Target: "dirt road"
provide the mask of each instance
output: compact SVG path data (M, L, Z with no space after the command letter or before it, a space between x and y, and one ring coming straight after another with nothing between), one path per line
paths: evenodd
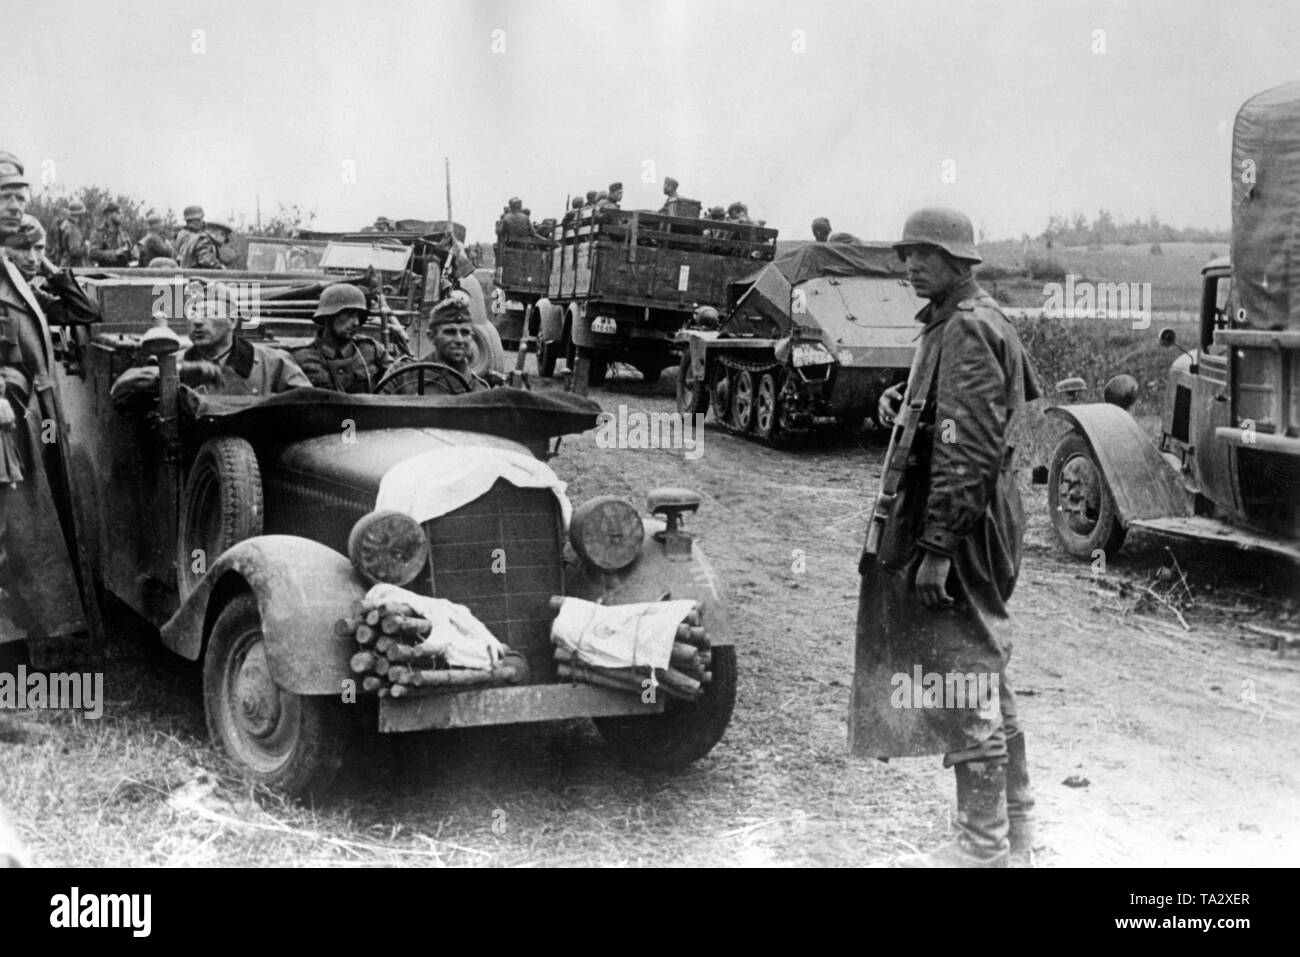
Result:
M705 497L691 528L731 590L742 672L735 718L720 746L684 774L645 776L619 769L587 722L415 736L371 753L331 803L307 810L280 804L209 776L224 765L204 736L197 671L146 648L138 636L113 642L106 667L110 708L101 722L61 725L58 741L0 748L0 789L37 857L50 864L269 863L378 860L507 865L678 865L701 864L883 865L900 852L931 847L948 838L954 788L938 757L880 762L851 760L845 754L845 719L853 657L857 552L882 453L878 440L840 436L798 451L773 451L709 428L697 460L674 450L601 450L593 433L567 439L553 464L578 502L598 492L624 495L640 505L656 486L689 486ZM1177 557L1189 580L1154 575L1169 556L1159 543L1142 543L1095 579L1087 565L1064 560L1051 538L1042 489L1026 488L1030 543L1014 605L1021 633L1012 662L1039 801L1040 865L1294 864L1300 853L1300 658L1276 656L1244 623L1285 624L1296 608L1280 578L1261 591L1257 575L1281 576L1278 568L1246 570L1232 554ZM592 394L607 410L670 411L672 376L650 388L629 372Z

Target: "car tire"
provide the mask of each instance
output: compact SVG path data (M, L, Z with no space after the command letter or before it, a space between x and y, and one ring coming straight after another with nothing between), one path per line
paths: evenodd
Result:
M203 660L204 712L210 736L250 780L295 798L327 788L343 764L349 729L341 701L331 696L305 696L287 692L275 685L270 674L260 612L253 594L243 591L227 603L214 622Z
M737 687L737 659L734 645L712 648L711 679L698 702L688 702L673 698L666 700L664 713L646 716L624 716L593 719L601 735L624 763L647 770L664 771L680 769L706 755L723 736L733 713Z
M498 331L490 322L473 325L473 353L470 359L471 371L478 376L486 378L489 372L505 373L504 348Z
M1066 552L1075 557L1093 559L1098 549L1109 556L1122 548L1127 529L1119 522L1114 501L1104 476L1093 452L1085 438L1077 432L1071 431L1062 438L1054 451L1049 471L1048 488L1049 513L1053 527Z
M200 448L191 466L185 485L178 538L177 571L182 600L194 589L217 557L238 542L261 534L263 526L263 491L259 465L251 444L241 437L222 436L209 439Z

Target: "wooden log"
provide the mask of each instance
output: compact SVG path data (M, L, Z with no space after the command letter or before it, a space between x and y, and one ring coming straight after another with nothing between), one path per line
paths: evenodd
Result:
M381 654L389 656L392 661L392 650L399 644L392 636L384 635L378 638L375 643L375 650Z
M399 665L393 665L389 667L386 676L391 684L408 684L411 669L405 666Z
M394 642L387 653L390 662L405 665L419 663L424 667L434 667L436 656L422 645L410 646Z
M697 627L702 626L702 608L697 602L695 608L686 615L683 622L688 625Z
M376 654L372 670L374 674L382 676L386 675L389 669L390 664L386 657Z
M354 654L350 660L350 667L353 672L357 674L364 674L373 672L377 656L371 651L362 650Z
M565 596L557 596L551 596L549 600L549 606L552 612L558 614L564 604Z
M367 611L364 619L366 624L372 626L377 626L381 619L380 611L376 608Z
M348 617L344 617L336 620L334 627L334 633L339 637L350 637L354 635L358 621L354 618Z
M433 622L427 619L396 614L382 618L380 627L384 634L394 635L413 640L418 640L426 637L431 633Z
M415 615L415 612L410 605L404 602L394 601L382 602L378 605L378 609L382 617L395 616L401 616L410 617Z
M671 661L672 665L683 664L689 665L699 663L699 659L700 651L695 646L681 642L674 642L671 654Z
M453 668L440 670L428 669L408 669L409 678L402 683L419 687L484 684L490 681L492 677L491 671Z
M410 690L409 688L403 685L394 685L384 690L395 698L399 698L409 694ZM381 697L385 692L381 691Z
M370 626L363 624L359 624L355 631L355 636L358 644L365 646L373 643L376 636L375 631Z
M563 648L557 648L554 658L565 666L623 681L640 689L646 679L650 677L650 670L649 666L618 668L603 668L586 664L579 661L573 653ZM695 700L701 692L701 683L673 668L667 669L654 669L655 680L665 687L672 689L679 696L689 700Z
M380 677L373 675L368 675L363 679L362 686L365 691L372 692L380 690L386 686L385 681Z
M623 690L640 695L651 685L646 684L649 678L649 674L642 676L630 675L626 676L611 674L612 669L599 669L576 664L558 664L557 671L560 676L587 683ZM696 700L696 695L687 693L667 683L656 681L656 689L671 697L692 701Z
M355 599L351 604L350 609L352 618L359 620L363 619L369 607L363 599Z

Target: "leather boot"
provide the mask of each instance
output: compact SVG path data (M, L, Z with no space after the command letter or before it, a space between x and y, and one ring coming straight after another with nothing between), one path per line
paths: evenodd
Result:
M1034 845L1034 830L1031 812L1035 802L1031 788L1027 764L1025 739L1022 732L1007 739L1008 760L1006 770L1010 853L1015 856L1028 856Z
M954 765L957 782L959 836L957 840L932 852L898 859L898 867L985 867L999 868L1008 866L1007 765L1000 761L966 761Z

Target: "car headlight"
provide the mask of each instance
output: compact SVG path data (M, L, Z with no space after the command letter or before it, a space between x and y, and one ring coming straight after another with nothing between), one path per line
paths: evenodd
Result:
M397 511L386 510L369 513L356 522L349 536L348 555L358 573L374 582L403 586L413 581L428 563L429 547L425 532L421 525L408 515Z
M615 496L602 496L588 501L575 509L570 520L569 537L575 551L587 563L607 572L619 571L629 565L638 557L644 538L644 527L640 516L633 505Z

